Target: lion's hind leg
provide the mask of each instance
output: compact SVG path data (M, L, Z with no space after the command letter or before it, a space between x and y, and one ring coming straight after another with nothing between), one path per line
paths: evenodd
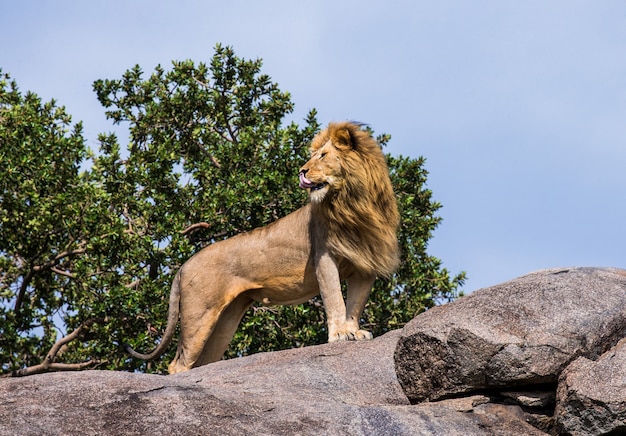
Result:
M202 352L198 358L194 366L200 366L220 360L228 347L235 332L244 314L253 302L254 300L243 294L237 297L221 314L216 322L214 329L206 343Z
M181 331L176 356L169 366L169 373L173 374L220 360L229 344L245 311L249 308L253 300L245 295L241 294L228 304L212 307L202 313L195 313L196 307L194 313L186 312L187 318L181 318Z
M227 306L226 304L215 305L207 308L194 302L197 304L188 304L181 310L180 325L180 335L177 350L175 357L168 367L169 373L172 374L185 371L200 365L199 360L202 358L205 347L217 325L222 314Z
M203 351L205 344L208 340L217 321L219 314L219 310L207 310L201 318L196 319L193 325L186 320L186 322L181 318L181 327L179 340L175 357L169 365L168 369L170 374L173 374L185 371L197 366L197 362Z

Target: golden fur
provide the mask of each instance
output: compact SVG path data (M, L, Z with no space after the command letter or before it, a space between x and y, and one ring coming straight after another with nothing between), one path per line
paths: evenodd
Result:
M143 359L154 359L165 351L172 339L180 316L180 336L176 356L169 366L170 373L176 373L221 359L244 313L254 301L266 304L300 304L321 293L327 317L329 341L371 339L371 332L359 329L359 320L368 298L376 275L391 275L397 266L399 257L396 233L399 217L384 155L376 141L356 124L345 122L332 124L314 138L311 147L311 158L300 170L300 186L310 191L310 204L269 225L208 246L196 254L181 267L172 284L167 327L160 345L151 354L140 354L127 347L132 356ZM345 280L348 286L346 303L341 292L340 280Z

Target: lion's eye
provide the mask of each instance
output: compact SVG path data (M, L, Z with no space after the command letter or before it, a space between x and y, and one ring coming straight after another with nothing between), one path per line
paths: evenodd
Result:
M320 153L320 160L324 158L326 155L326 153L324 152L322 153Z

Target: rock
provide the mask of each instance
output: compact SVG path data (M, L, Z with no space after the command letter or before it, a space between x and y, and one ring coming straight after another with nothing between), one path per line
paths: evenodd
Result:
M563 371L560 378L557 393L558 402L555 412L556 421L561 432L574 435L605 434L626 434L626 339L622 339L618 345L600 357L596 362L583 357L578 358Z
M554 389L561 371L572 361L581 355L594 360L626 335L626 271L617 269L583 268L545 270L530 274L506 283L477 291L452 303L431 309L417 317L405 326L395 352L397 377L412 404L427 400L432 401L489 389L512 390L532 390L536 387Z
M474 401L410 405L395 376L393 354L401 331L397 330L372 341L329 344L271 353L261 353L249 357L219 362L171 376L105 371L88 371L76 373L53 373L13 379L0 379L0 435L136 435L159 434L210 435L293 434L355 435L433 435L545 434L525 422L521 411L512 407L486 404L488 398L479 397Z
M553 408L555 403L555 393L552 391L526 391L518 392L504 391L500 393L503 397L512 399L519 405L527 407L543 409Z
M0 378L0 435L143 435L150 434L219 435L289 434L356 435L488 435L603 434L623 434L626 430L626 345L626 327L626 270L578 268L540 271L492 288L480 290L451 304L432 309L418 316L402 330L394 331L370 341L335 343L256 355L218 362L171 376L105 371L42 374L21 378Z

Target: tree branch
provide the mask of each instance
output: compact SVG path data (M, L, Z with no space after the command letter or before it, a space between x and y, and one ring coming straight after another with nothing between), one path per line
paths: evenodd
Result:
M41 265L36 265L32 266L30 271L26 275L23 280L17 295L14 308L15 314L19 314L26 291L32 279L36 273L43 271L47 269L51 269L60 263L60 261L67 257L83 254L87 251L83 248L76 248L78 249L65 251L58 254L51 260ZM64 274L55 269L56 273L65 275L69 277L66 273Z
M130 283L125 285L126 288L131 289L137 289L137 288L141 282L141 280L139 279L136 280Z
M197 230L201 228L209 228L209 224L205 222L202 222L191 225L185 229L180 232L182 235L186 235Z
M219 169L221 169L221 165L217 159L214 155L209 153L209 157L214 165Z
M14 309L16 315L19 314L24 296L32 278L34 275L34 271L32 268L24 277L20 286L20 288L17 294Z
M69 251L65 251L56 255L53 259L41 265L35 265L32 269L35 273L43 270L49 269L54 266L58 265L61 260L69 256L80 255L78 254L83 254L87 251L83 248L79 248L74 250Z
M123 217L127 220L128 225L128 229L124 230L124 233L134 235L135 233L133 229L133 221L129 214L127 204L124 204L122 213Z
M80 324L74 331L60 339L53 345L47 354L42 363L32 366L13 371L9 373L1 375L0 377L20 377L54 371L75 371L94 366L101 362L97 360L89 360L84 362L71 364L63 363L56 363L55 360L59 351L61 350L63 346L79 337L83 330L93 324L99 322L105 322L108 320L106 319L90 319Z
M49 269L59 275L65 276L71 279L75 279L76 277L75 275L69 272L61 270L55 267L52 267Z
M205 222L202 222L191 225L185 229L180 232L183 235L188 236L192 233L200 229L205 229L211 226ZM223 238L223 237L228 235L230 233L227 231L222 231L212 235L208 237L203 238L204 241L213 241L217 239Z

